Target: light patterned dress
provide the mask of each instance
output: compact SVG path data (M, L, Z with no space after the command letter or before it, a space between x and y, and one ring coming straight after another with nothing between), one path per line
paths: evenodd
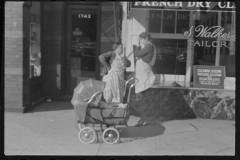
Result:
M125 64L124 63L124 57L123 59L120 55L116 54L116 56L112 63L111 64L111 69L109 70L107 75L104 75L102 81L106 82L106 84L103 93L104 98L107 103L114 102L118 102L122 103L123 101L123 94L125 82L124 77L124 72L126 68Z

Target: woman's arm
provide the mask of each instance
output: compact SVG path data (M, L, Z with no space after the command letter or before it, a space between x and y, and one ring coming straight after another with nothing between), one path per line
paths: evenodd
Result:
M110 61L112 54L112 52L110 51L105 53L104 53L100 55L99 56L99 60L105 67L110 68L111 67L108 61L107 62L108 58Z
M149 52L153 52L154 50L154 49L153 45L146 45L143 49L139 50L138 46L135 53L136 58L137 57L142 57L149 53Z

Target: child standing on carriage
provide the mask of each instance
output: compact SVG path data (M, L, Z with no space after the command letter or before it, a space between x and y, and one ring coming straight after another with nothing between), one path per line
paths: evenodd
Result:
M100 75L104 77L103 78L102 81L106 82L106 84L103 93L104 98L107 103L114 102L118 102L122 103L123 101L123 96L125 80L124 79L124 74L126 67L130 67L131 63L123 53L123 45L117 42L113 44L113 51L111 51L104 53L99 56L100 61L104 66Z

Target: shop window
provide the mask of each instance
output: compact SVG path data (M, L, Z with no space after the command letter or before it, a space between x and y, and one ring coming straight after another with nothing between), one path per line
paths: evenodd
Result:
M39 77L41 74L41 36L41 29L40 31L41 22L40 3L41 2L32 2L32 5L30 9L30 20L31 18L30 25L30 64L30 78L37 77Z
M150 10L149 12L149 16L148 31L152 33L173 33L171 34L177 33L181 34L185 31L189 29L189 18L190 12L188 11L173 11L155 10Z
M171 39L163 39L153 38L152 41L155 46L156 46L157 50L157 58L156 62L154 66L155 68L156 74L171 74L184 75L186 74L187 46L187 40Z
M163 22L162 33L175 33L175 24L176 26L175 22L175 20L176 14L175 16L176 12L174 11L163 11Z
M221 19L220 23L222 28L224 29L222 33L230 34L230 37L218 38L197 37L195 40L199 42L195 44L194 55L194 59L197 60L199 65L209 65L214 66L218 65L221 66L225 66L226 72L226 77L235 77L235 48L236 44L235 37L235 33L236 29L235 24L236 20L235 19L235 13L233 12L222 12L215 15L217 13L210 12L208 13L208 17L212 17L206 21L204 17L200 20L200 26L202 22L202 24L205 28L208 27L219 26L218 23L218 14L221 14ZM210 30L210 33L216 32L214 28ZM206 26L205 27L205 22L206 22ZM213 22L215 22L214 26ZM197 35L198 33L194 34Z
M177 22L176 33L182 34L183 33L188 30L189 30L189 16L190 12L188 11L178 11L177 14Z
M161 32L162 12L161 10L150 10L149 13L149 31L153 33L159 33Z

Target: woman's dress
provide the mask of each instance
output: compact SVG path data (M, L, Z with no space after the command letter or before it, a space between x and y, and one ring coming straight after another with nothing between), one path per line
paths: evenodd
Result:
M104 75L102 80L107 83L106 84L103 93L104 98L107 103L114 102L118 102L122 103L123 101L123 95L125 82L124 77L124 72L126 68L125 64L124 63L124 58L117 54L115 58L111 64L111 69L109 70L107 75Z

